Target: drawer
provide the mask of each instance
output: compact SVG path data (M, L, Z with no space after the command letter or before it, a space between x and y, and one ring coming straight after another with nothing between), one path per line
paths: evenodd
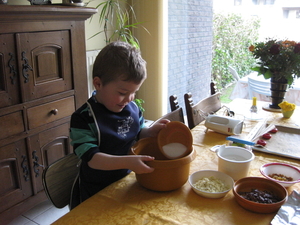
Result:
M69 116L75 111L74 99L73 95L72 97L65 98L57 101L55 101L41 105L29 108L27 109L28 125L29 129L33 129L35 128L43 125L63 118Z
M0 139L1 139L14 135L18 134L24 131L25 129L23 121L22 111L18 111L16 112L1 116L0 119L0 131L1 129L0 135Z

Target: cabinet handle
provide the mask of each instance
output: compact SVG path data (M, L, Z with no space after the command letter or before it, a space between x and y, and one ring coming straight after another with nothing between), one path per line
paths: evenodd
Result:
M33 162L33 169L35 173L35 177L38 177L40 174L38 167L45 167L42 165L40 165L38 161L39 161L39 159L37 155L36 154L37 151L33 151L32 153L32 157L34 161Z
M11 85L12 83L14 86L15 82L15 79L17 75L17 72L13 63L11 63L15 61L15 58L13 54L11 53L9 53L10 58L8 62L8 65L10 69L10 74L12 74L10 77L11 81Z
M57 115L58 113L58 109L53 109L53 111L52 109L50 113L54 115Z
M29 65L28 60L26 57L26 53L24 50L22 53L22 59L24 62L22 65L22 74L25 79L24 78L24 83L28 83L29 79L28 76L29 78L29 74L26 72L30 71L28 70L33 71L32 67Z
M21 166L23 170L23 174L24 174L23 176L26 182L27 181L29 180L29 170L27 166L27 157L24 155L22 155L23 160L22 161Z

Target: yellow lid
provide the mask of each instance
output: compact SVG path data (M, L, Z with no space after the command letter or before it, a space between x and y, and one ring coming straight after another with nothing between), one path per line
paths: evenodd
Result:
M257 98L255 97L253 97L253 100L252 105L255 106L256 106L256 102Z

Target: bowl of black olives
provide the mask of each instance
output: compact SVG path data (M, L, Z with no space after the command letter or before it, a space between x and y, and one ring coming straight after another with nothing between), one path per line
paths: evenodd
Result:
M278 211L282 205L286 202L288 197L288 193L286 189L281 185L275 182L276 181L269 180L265 178L259 177L246 177L240 179L236 181L234 186L233 191L235 199L240 206L250 211L258 213L273 213Z

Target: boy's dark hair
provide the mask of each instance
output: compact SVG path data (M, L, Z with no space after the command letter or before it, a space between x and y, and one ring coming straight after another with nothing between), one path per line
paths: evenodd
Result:
M142 81L147 77L146 66L146 62L141 56L140 51L126 42L117 41L109 44L102 49L96 58L93 68L93 77L99 77L104 85L120 77L125 81L132 81L138 84Z

